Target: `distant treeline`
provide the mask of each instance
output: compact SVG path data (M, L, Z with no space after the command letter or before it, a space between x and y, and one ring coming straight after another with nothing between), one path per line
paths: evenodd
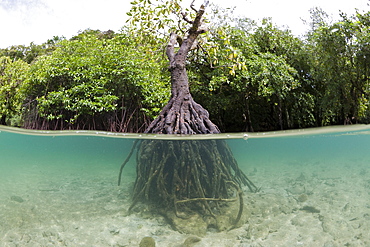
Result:
M218 125L223 132L260 131L370 122L370 12L351 16L341 13L341 20L334 22L328 21L324 12L315 8L311 14L310 29L304 37L295 37L289 30L277 27L267 18L260 25L248 19L233 18L232 21L220 18L220 11L211 18L212 22L209 32L203 35L197 48L192 51L187 68L191 83L190 88L195 100L208 110L212 121ZM68 40L62 37L55 37L40 45L32 43L28 46L13 46L0 50L0 124L35 129L94 129L124 132L142 132L166 103L170 95L170 82L167 60L163 50L167 43L166 34L156 36L156 32L145 32L128 24L118 34L112 31L86 30Z

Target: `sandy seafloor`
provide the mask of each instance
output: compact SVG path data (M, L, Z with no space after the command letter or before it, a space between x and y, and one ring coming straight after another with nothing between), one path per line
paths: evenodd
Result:
M261 139L258 144L248 140L247 145L253 145L247 158L237 143L230 144L237 147L235 153L240 165L248 176L261 190L257 193L251 193L244 187L245 210L250 214L248 221L239 228L226 232L216 232L211 229L194 246L305 246L370 246L370 163L369 155L360 153L368 151L364 145L369 139L344 139L340 137L330 137L323 145L305 155L305 150L319 139L309 138L307 146L299 146L308 141L295 139L289 144L289 139L268 141ZM35 161L35 156L19 154L15 158L16 150L10 146L5 154L4 147L0 145L3 151L0 166L0 246L138 246L141 239L146 236L153 237L159 247L176 246L184 242L190 235L178 233L160 216L145 212L126 213L131 201L131 191L135 177L134 165L130 163L124 171L123 184L117 187L117 177L120 163L111 161L104 163L104 157L76 158L65 153L61 155L52 154ZM333 142L335 148L326 146ZM293 155L286 155L289 150ZM124 156L116 158L123 160Z

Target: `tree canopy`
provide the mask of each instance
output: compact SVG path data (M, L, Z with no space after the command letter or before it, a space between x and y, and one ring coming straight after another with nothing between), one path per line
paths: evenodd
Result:
M260 25L247 18L236 18L228 11L214 6L211 12L205 14L209 31L201 35L197 44L189 53L186 67L189 77L190 89L194 99L209 111L210 118L223 132L244 131L259 131L356 123L370 123L369 99L370 47L370 12L358 12L353 16L342 12L338 21L330 22L321 9L312 9L310 30L304 37L296 37L287 29L275 26L272 19L265 19ZM184 17L185 10L181 9L181 1L159 1L137 0L132 2L132 8L128 14L130 19L118 34L111 31L86 30L69 39L56 36L39 45L32 43L28 46L15 45L0 51L0 124L41 129L101 129L113 131L138 132L145 130L170 97L170 78L165 50L171 32L183 33L188 30L177 21L185 17L191 20L194 16Z

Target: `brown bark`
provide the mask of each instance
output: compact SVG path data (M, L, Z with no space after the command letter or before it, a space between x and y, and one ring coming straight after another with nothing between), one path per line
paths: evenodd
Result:
M183 41L176 33L171 33L169 42L166 51L169 61L169 69L171 73L171 98L167 104L162 110L158 117L154 120L146 130L145 133L178 134L209 134L220 133L220 132L217 126L210 121L208 111L194 101L190 93L189 84L186 68L186 61L189 51L195 46L198 35L208 31L203 25L201 20L205 10L205 5L202 5L199 10L194 21L190 21L184 17L186 21L192 24L192 26L188 31ZM180 46L177 52L174 51L177 42Z

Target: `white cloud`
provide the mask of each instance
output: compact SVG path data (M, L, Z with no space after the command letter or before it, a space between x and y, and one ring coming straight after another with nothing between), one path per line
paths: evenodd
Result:
M94 29L118 31L121 27L125 25L126 13L130 8L130 0L0 0L0 48L21 44L28 45L31 41L40 44L55 36L64 36L68 38L76 34L80 30L84 30L88 28ZM260 20L265 17L272 17L273 21L280 26L288 26L297 35L303 33L307 28L300 19L303 18L309 21L309 9L316 6L320 7L325 11L333 15L334 19L338 19L339 9L346 13L354 13L354 8L369 11L368 0L295 0L211 0L211 2L226 8L236 6L235 13L256 20ZM189 6L191 0L183 0L185 8ZM196 0L196 6L199 6L204 0Z
M3 0L0 4L0 27L2 34L0 40L0 48L21 44L28 45L31 41L39 44L44 42L54 36L64 36L68 38L77 34L79 30L84 30L88 28L95 29L99 29L103 31L111 29L117 32L125 23L126 13L129 9L130 5L128 1L109 0L98 1L84 0L38 0L30 2L23 0L18 3L11 6Z
M285 26L290 28L295 35L300 35L307 31L308 27L304 25L302 19L309 20L310 16L309 9L316 7L320 7L331 16L335 20L339 20L339 12L340 10L351 15L355 13L355 7L361 11L369 11L370 7L368 6L369 0L309 0L311 1L303 0L226 0L228 1L220 0L210 0L214 3L223 7L227 7L236 6L236 13L255 20L261 20L266 17L272 17L273 22L280 26Z

